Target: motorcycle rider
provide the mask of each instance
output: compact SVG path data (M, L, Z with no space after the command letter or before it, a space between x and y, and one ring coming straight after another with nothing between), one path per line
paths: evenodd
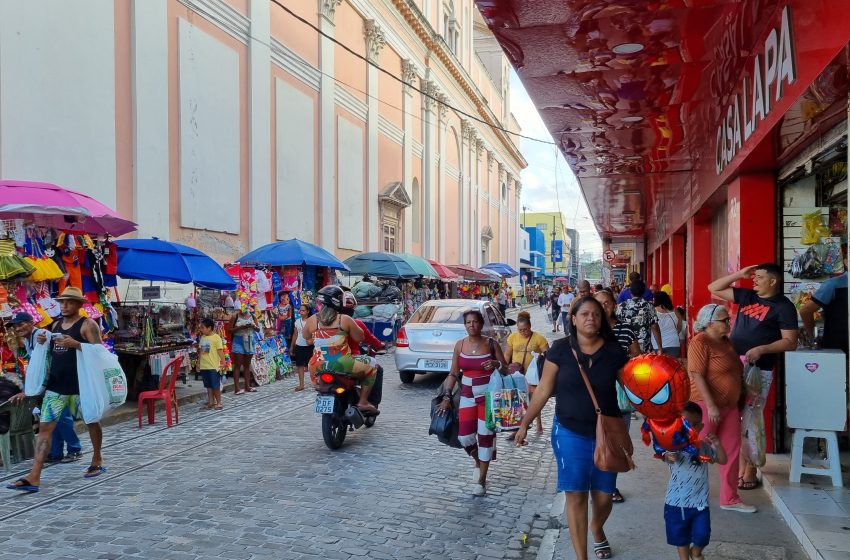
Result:
M362 342L363 346L349 337L348 341L353 355L366 355L364 351L368 352L369 349L376 351L380 351L385 349L385 345L371 332L362 320L353 317L354 310L357 306L357 301L355 295L348 288L343 287L343 309L342 313L351 317L359 327L363 330L365 338ZM372 359L377 369L375 380L370 396L370 402L376 406L380 404L382 397L383 369L373 357ZM367 354L371 357L375 354Z
M361 387L357 407L363 412L377 413L377 408L367 400L376 380L377 366L374 360L368 356L353 355L349 342L349 338L357 345L365 339L364 330L349 316L345 312L343 291L339 286L330 285L319 290L316 301L322 305L321 310L306 321L304 325L304 338L315 347L316 352L309 365L311 377L315 379L320 372L331 372L347 374L360 381Z

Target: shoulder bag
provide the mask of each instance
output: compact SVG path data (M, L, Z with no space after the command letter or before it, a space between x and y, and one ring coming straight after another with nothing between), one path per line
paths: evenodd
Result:
M625 424L620 416L605 416L602 412L587 374L574 348L571 348L582 377L590 395L597 416L596 435L596 442L594 456L594 463L596 467L603 471L621 473L627 472L636 468L632 458L633 452L633 445Z

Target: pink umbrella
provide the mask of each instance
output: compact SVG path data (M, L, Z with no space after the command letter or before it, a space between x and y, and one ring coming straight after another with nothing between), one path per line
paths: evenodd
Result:
M0 219L22 219L35 221L40 225L66 230L77 230L95 234L109 234L117 236L136 230L136 224L121 217L113 210L87 195L60 187L51 183L10 180L0 180Z

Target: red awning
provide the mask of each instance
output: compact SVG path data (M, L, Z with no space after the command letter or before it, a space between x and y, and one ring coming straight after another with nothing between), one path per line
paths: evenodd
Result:
M435 260L429 260L428 261L439 275L441 279L452 281L459 279L459 276L448 267L442 264Z
M449 265L448 268L465 280L475 282L490 282L494 280L487 274L467 265Z

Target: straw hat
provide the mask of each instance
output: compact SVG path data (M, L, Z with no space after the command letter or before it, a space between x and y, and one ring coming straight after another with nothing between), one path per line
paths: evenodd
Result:
M83 303L87 301L82 292L79 288L73 287L67 287L62 293L59 297L53 298L58 301L67 300L77 301Z

